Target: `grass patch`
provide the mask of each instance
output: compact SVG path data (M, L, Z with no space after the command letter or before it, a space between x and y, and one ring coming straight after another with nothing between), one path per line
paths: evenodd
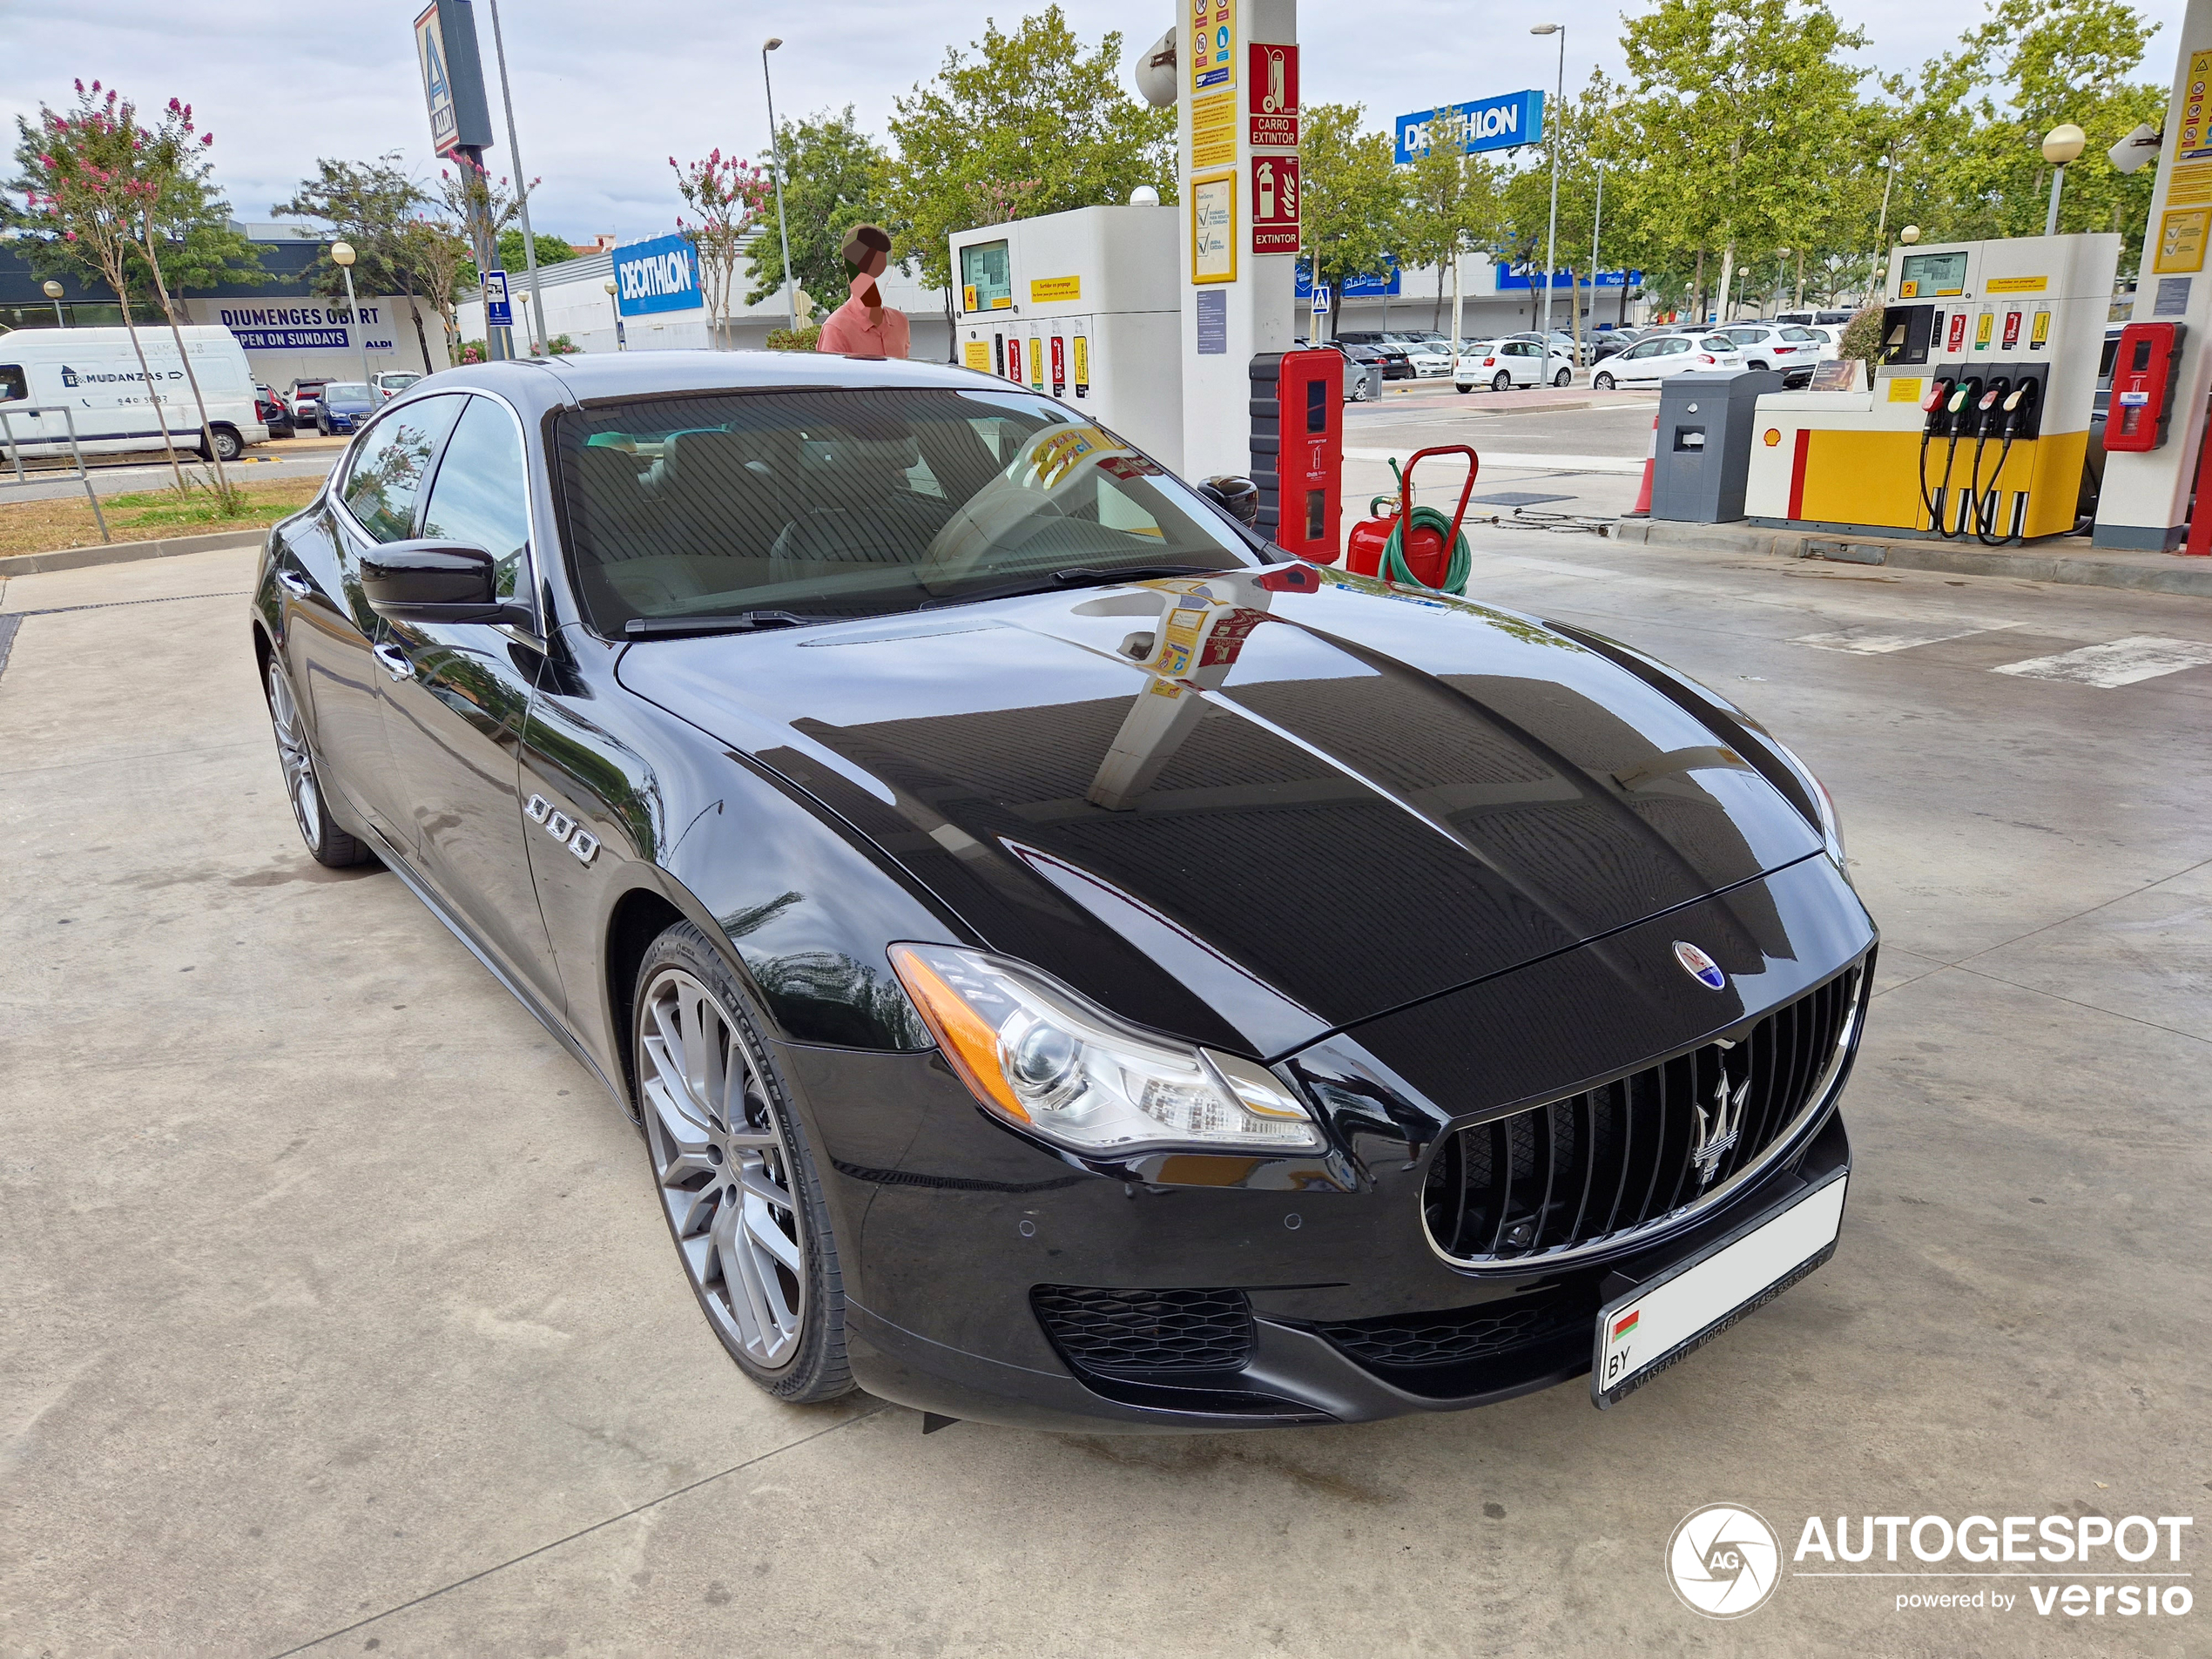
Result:
M101 505L113 541L132 542L267 526L312 501L321 482L318 478L299 478L236 485L239 511L227 515L213 495L199 489L181 497L172 489L102 497ZM0 555L45 551L99 543L101 536L90 505L82 493L59 499L9 502L0 497Z

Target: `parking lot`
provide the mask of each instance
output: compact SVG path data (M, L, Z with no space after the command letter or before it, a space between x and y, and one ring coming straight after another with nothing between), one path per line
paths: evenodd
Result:
M723 1356L673 1268L638 1138L613 1103L388 873L322 869L302 851L281 790L242 616L253 556L232 551L17 578L0 587L0 1650L565 1654L705 1649L900 1654L2203 1652L2201 1621L2038 1615L2022 1579L1940 1578L1909 1554L1878 1579L1793 1569L1756 1618L1710 1623L1675 1601L1662 1561L1677 1521L1719 1501L1757 1508L1791 1546L1808 1516L2195 1515L2211 1483L2201 1346L2212 1039L2212 601L1629 547L1585 535L1476 530L1474 594L1623 637L1737 698L1801 750L1841 803L1856 880L1884 932L1878 999L1844 1110L1858 1154L1840 1253L1784 1297L1602 1415L1578 1384L1469 1413L1224 1438L1052 1437L962 1424L924 1438L917 1414L863 1397L804 1411L766 1399ZM1387 454L1462 430L1487 454L1482 485L1568 496L1561 511L1618 510L1641 459L1649 408L1504 414L1448 394L1359 410L1346 428L1363 491ZM1901 1594L1988 1588L2013 1605L1898 1610ZM2209 1517L2168 1571L2191 1571Z

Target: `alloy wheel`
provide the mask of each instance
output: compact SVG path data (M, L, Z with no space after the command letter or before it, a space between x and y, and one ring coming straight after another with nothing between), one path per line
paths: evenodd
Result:
M658 1189L685 1267L703 1305L725 1339L765 1371L786 1366L798 1352L806 1315L805 1251L790 1160L775 1109L732 1017L698 978L672 967L654 976L641 999L637 1050L645 1126Z
M323 839L322 806L317 780L300 715L285 675L272 664L268 671L268 691L273 731L288 797L302 836L311 848L320 846Z

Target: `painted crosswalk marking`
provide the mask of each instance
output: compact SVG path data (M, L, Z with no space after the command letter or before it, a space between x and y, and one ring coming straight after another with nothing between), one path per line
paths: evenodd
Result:
M2136 636L2060 653L1997 666L1992 671L2013 676L2063 681L2112 689L2198 667L2212 666L2212 644L2149 636Z
M1792 642L1820 649L1860 654L1886 654L2020 625L2017 624L1979 624L1962 629L1905 631L1880 625L1858 624L1835 631L1796 637Z

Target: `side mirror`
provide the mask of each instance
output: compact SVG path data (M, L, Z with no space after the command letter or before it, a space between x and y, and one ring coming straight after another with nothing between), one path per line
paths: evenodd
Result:
M497 597L494 556L482 548L430 540L408 540L377 545L363 553L361 563L363 594L377 614L391 621L431 624L529 621L526 608Z
M1258 487L1251 478L1240 475L1218 475L1204 480L1199 486L1200 492L1248 529L1255 528L1260 505Z

